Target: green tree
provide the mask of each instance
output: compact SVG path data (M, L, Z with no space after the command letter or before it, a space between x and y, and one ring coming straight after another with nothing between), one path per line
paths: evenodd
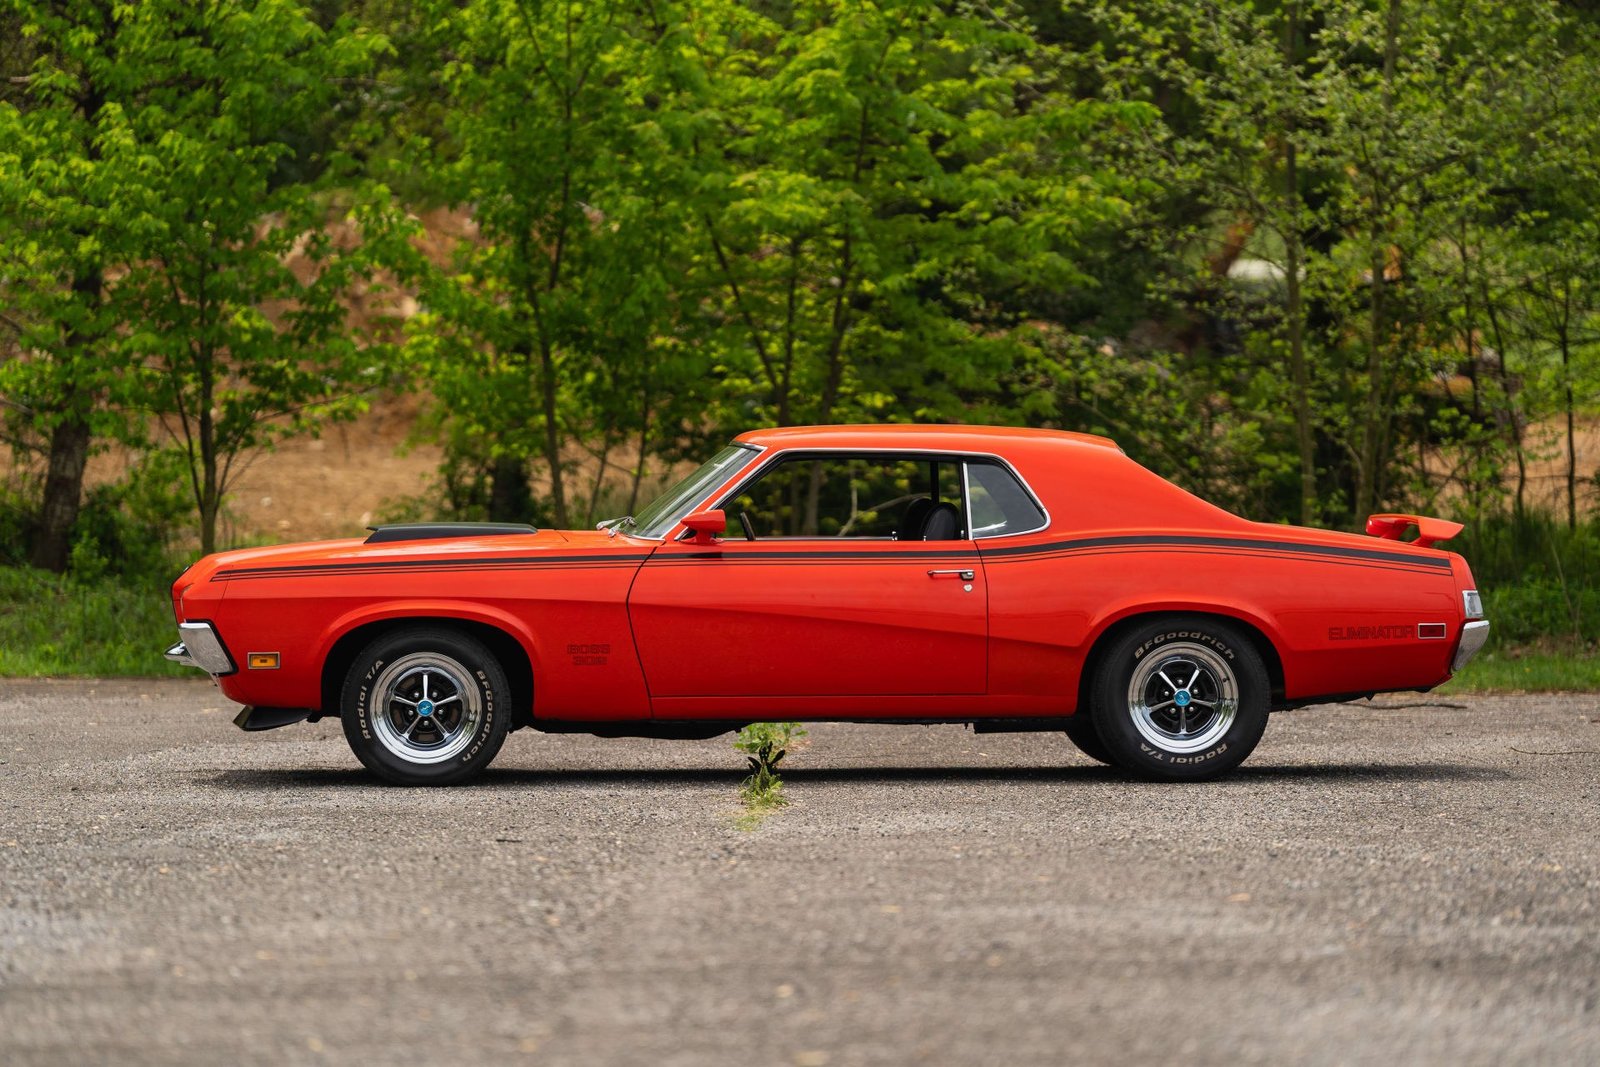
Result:
M1294 496L1302 523L1361 516L1402 500L1418 482L1403 473L1436 445L1480 447L1490 440L1476 390L1469 411L1438 383L1464 364L1476 376L1481 354L1479 321L1506 305L1463 307L1486 218L1546 151L1535 131L1555 112L1532 89L1545 65L1575 49L1571 25L1555 3L1509 6L1472 0L1428 5L1392 0L1300 0L1262 5L1151 0L1137 4L1081 4L1102 36L1092 66L1100 91L1115 99L1159 100L1165 121L1150 137L1130 138L1122 145L1168 192L1152 205L1182 211L1179 226L1144 222L1170 255L1166 288L1179 304L1221 326L1256 318L1238 346L1249 363L1277 374L1279 388L1256 392L1254 373L1215 383L1235 404L1256 403L1264 450L1293 455L1298 475ZM1275 430L1277 397L1292 415L1292 438L1282 441ZM1511 159L1499 147L1509 134L1521 158ZM1265 282L1242 268L1266 265ZM1228 344L1215 330L1208 345Z
M701 269L714 300L714 337L729 388L756 401L763 416L780 424L885 417L939 419L962 413L1024 351L1014 328L1028 310L1020 298L1036 286L1091 287L1075 256L1087 234L1124 211L1122 179L1090 164L1085 129L1113 117L1138 122L1147 112L1140 106L1111 109L1059 93L1035 67L1046 58L1023 30L946 5L909 0L885 5L804 2L757 24L711 72L720 128L698 146L706 162Z
M104 158L106 144L124 120L117 94L132 74L117 45L129 15L125 6L102 0L45 4L5 0L0 18L20 32L5 43L20 72L9 77L0 100L0 290L6 302L0 321L13 336L18 355L0 368L0 395L7 396L10 413L47 442L45 483L30 558L33 565L59 572L66 567L82 495L83 477L95 435L115 428L107 404L126 384L119 315L105 301L109 276L127 257L136 240L116 207L119 167Z
M452 206L470 207L476 232L457 244L448 269L423 271L424 314L413 323L410 349L437 396L451 449L492 474L486 509L495 518L526 518L530 459L546 467L550 519L563 526L596 504L613 449L627 436L638 441L634 496L654 424L695 363L675 341L682 316L669 291L668 276L682 232L691 106L692 72L682 58L691 48L693 26L671 4L599 5L482 0L440 6L441 36L453 59L440 71L440 89L448 103L444 136L417 161L429 194ZM571 442L590 448L601 468L586 506L573 498Z
M23 5L25 31L40 41L26 108L0 107L0 141L18 146L0 165L0 210L14 220L6 247L23 268L21 316L26 347L37 354L16 369L53 439L37 561L60 568L62 543L75 518L94 419L110 405L159 419L186 454L203 551L214 549L221 506L240 455L345 411L371 368L348 324L344 297L366 267L363 251L341 246L326 226L331 204L321 193L337 184L373 237L380 214L338 155L291 163L289 138L321 119L336 102L338 80L368 67L383 41L346 24L320 30L301 5L285 1L121 4L84 2Z
M1233 3L1185 4L1161 1L1140 5L1084 4L1108 37L1098 54L1104 89L1114 98L1163 99L1169 123L1137 141L1123 142L1132 159L1151 164L1153 177L1191 200L1199 224L1178 229L1180 238L1211 246L1185 271L1184 289L1209 295L1226 286L1229 274L1244 253L1273 267L1280 316L1271 351L1281 365L1294 426L1298 521L1309 525L1320 522L1317 455L1318 415L1312 389L1308 336L1310 307L1306 292L1308 265L1319 222L1307 197L1326 165L1318 156L1314 130L1318 91L1308 58L1310 22L1300 0L1263 8Z
M219 511L240 457L286 434L308 431L359 406L361 390L380 383L378 366L349 321L347 297L367 275L385 234L382 192L360 182L337 152L285 173L293 153L287 137L320 119L338 100L337 81L368 69L384 41L344 22L322 31L298 3L260 0L250 4L145 4L136 16L151 75L111 158L127 177L115 207L139 228L147 254L130 263L116 285L115 302L132 326L128 345L143 360L149 403L186 451L203 552L215 547ZM336 237L327 224L340 203L354 236Z

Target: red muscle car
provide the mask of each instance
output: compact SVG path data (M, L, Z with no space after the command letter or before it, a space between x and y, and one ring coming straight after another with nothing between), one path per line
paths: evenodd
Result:
M971 724L976 731L1061 731L1089 756L1153 779L1202 779L1235 768L1260 741L1270 711L1391 690L1429 690L1458 670L1480 649L1489 631L1467 562L1437 547L1462 527L1410 514L1371 517L1366 536L1249 522L1208 504L1134 463L1111 440L1066 432L958 426L835 426L762 430L739 437L639 513L581 532L492 524L379 525L367 538L215 553L190 566L171 587L181 640L166 657L204 669L242 710L235 723L250 731L337 715L357 758L382 780L408 784L458 783L484 769L513 729L680 738L709 738L757 720L817 720Z

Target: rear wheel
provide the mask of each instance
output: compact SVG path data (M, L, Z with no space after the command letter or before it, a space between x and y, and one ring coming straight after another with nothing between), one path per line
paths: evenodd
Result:
M1143 624L1117 640L1101 661L1095 678L1093 719L1097 734L1114 763L1142 776L1163 780L1194 780L1214 777L1237 767L1257 745L1265 729L1270 703L1270 680L1258 651L1236 628L1208 618L1179 618Z
M348 742L358 759L373 773L387 782L409 785L444 785L460 783L480 772L495 757L505 738L509 722L509 687L504 671L487 648L471 636L445 628L416 626L394 631L374 641L357 657L346 678L342 696L342 722Z

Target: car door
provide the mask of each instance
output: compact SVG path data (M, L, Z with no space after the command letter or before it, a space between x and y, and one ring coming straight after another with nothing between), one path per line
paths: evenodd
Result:
M872 699L984 694L987 674L987 608L982 563L965 529L959 463L947 458L904 454L781 454L721 502L729 529L712 545L673 539L657 549L639 570L629 597L630 621L656 714L665 717L752 713L762 707L790 707L791 698L849 699L889 716L913 713L914 704ZM930 510L941 517L929 530L938 540L920 540Z

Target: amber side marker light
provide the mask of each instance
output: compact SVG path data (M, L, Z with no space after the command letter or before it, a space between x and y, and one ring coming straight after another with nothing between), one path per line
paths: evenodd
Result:
M277 669L279 665L279 654L275 652L252 652L247 655L247 661L249 669Z

